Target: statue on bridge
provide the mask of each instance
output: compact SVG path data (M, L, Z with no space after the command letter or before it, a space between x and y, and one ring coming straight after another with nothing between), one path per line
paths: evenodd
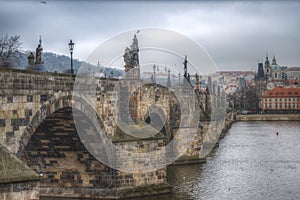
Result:
M43 71L44 71L44 64L43 66L44 62L42 60L42 50L43 52L42 44L41 35L40 37L38 47L36 49L36 53L35 51L36 56L34 58L34 53L31 51L28 57L27 56L28 60L28 65L26 69L28 70ZM35 63L34 61L35 59Z
M28 64L29 66L33 66L34 64L34 55L32 51L30 51L30 53L28 57Z
M36 60L35 64L43 64L42 57L42 50L43 52L42 44L41 35L40 37L38 47L36 49Z
M123 57L124 58L125 66L125 73L128 72L133 69L138 69L134 71L133 74L136 78L139 78L139 51L138 42L136 34L134 34L133 42L132 43L129 49L129 47L128 47L125 49Z

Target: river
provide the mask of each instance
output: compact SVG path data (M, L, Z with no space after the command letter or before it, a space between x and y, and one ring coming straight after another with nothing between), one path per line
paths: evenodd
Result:
M288 122L284 121L268 122L235 122L223 140L221 140L219 148L214 149L207 159L207 163L202 165L196 165L169 167L168 172L168 181L175 187L173 196L169 198L181 200L194 199L218 200L219 199L237 199L241 200L260 199L280 200L285 199L291 200L300 199L300 122ZM277 137L276 131L280 132ZM157 198L159 199L168 199L167 198Z

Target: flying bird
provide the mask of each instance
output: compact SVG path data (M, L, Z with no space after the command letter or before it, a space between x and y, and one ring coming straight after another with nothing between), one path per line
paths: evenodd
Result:
M141 30L137 30L136 34L138 34L140 31Z
M43 1L40 1L41 4L47 5L47 2Z

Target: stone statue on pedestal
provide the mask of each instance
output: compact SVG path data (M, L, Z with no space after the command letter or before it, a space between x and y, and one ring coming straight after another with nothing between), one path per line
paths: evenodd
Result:
M40 43L36 49L36 60L35 64L43 64L42 59L42 54L41 56L43 48L42 49L41 45Z
M34 55L32 51L30 51L30 53L28 57L28 65L30 66L34 65Z

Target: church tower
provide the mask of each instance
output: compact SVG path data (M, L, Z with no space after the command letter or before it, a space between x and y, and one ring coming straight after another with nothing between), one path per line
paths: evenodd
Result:
M260 79L265 77L263 67L263 63L258 63L258 69L257 78L259 78Z
M277 65L277 61L276 60L275 55L273 55L272 64L273 65Z
M268 58L268 54L266 54L266 59L264 65L266 79L268 79L268 77L269 77L271 73L270 68L270 63Z

